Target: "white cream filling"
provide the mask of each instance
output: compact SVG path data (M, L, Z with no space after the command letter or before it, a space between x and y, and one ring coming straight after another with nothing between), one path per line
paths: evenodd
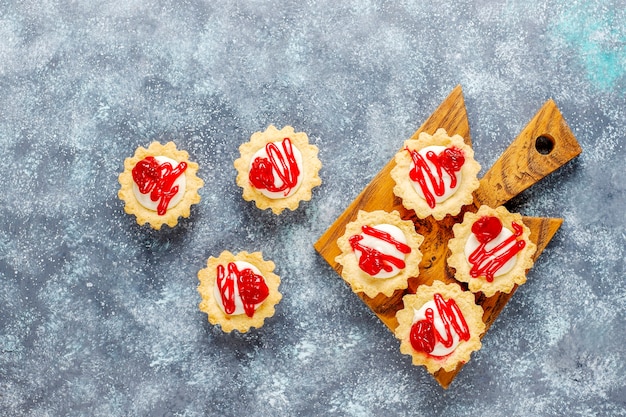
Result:
M372 248L386 255L389 255L404 261L406 255L397 249L393 244L361 232L362 239L359 243L366 247ZM379 224L381 225L371 226L376 229L390 234L393 239L406 245L407 241L405 236L401 229L391 224ZM393 277L399 274L401 269L392 264L387 263L387 265L391 266L391 270L388 272L383 269L377 274L372 276L374 278L384 279ZM358 263L363 252L355 248L354 252Z
M442 169L442 178L445 185L444 190L444 194L441 196L436 195L434 189L433 184L428 175L424 175L427 188L434 198L436 203L440 203L446 200L456 192L461 182L462 176L460 170L455 172L456 184L454 188L450 188L450 181L452 177L446 171ZM424 148L417 152L424 158L424 159L431 172L437 181L439 181L436 167L425 155L430 151L431 151L438 155L447 148L444 146L433 145ZM419 183L415 181L411 181L414 189L419 196L423 199L425 199L424 193ZM415 163L412 161L410 165L410 171L415 170Z
M245 310L240 295L236 277L235 277L234 291L235 309L233 313L230 313L230 315L238 315L245 314ZM251 269L254 273L258 275L262 275L260 271L253 265L247 262L243 261L236 261L234 262L240 272L246 269ZM224 306L222 301L222 297L216 281L216 283L213 288L214 293L214 297L219 308L226 314ZM256 311L263 303L263 301L255 305L254 310ZM224 267L226 276L228 273L228 267L226 264Z
M433 323L435 328L438 333L446 337L446 331L443 320L442 320L434 300L431 300L423 305L419 310L414 310L413 323L426 319L426 310L430 308L433 312ZM460 337L451 324L450 329L453 341L452 345L448 348L443 345L438 339L433 350L429 355L440 357L446 356L454 351L460 342ZM454 312L454 320L460 322L458 315Z
M150 197L150 192L143 194L141 193L137 184L133 181L132 187L135 198L145 208L156 212L161 199L153 202ZM178 185L178 190L176 194L169 202L168 209L176 206L182 199L184 195L186 184L186 176L184 172L175 181L172 188ZM155 156L156 161L160 164L167 162L171 163L173 170L180 163L170 158L163 156Z
M485 245L485 249L488 251L492 249L510 237L513 233L505 227L503 227L500 233L496 238ZM469 257L480 245L475 235L471 232L470 236L466 242L464 249L464 253L467 261L469 264ZM494 274L494 278L505 274L512 270L517 260L517 254L516 254L504 264ZM487 260L490 260L503 253L514 245L517 241L513 240L512 242L488 258Z
M270 199L279 199L288 197L294 194L301 185L303 176L302 163L302 155L298 148L292 143L292 149L294 157L299 168L300 173L297 179L296 185L289 190L286 195L284 191L276 192L272 192L265 189L259 189L257 190ZM252 167L252 163L258 158L269 158L268 154L266 150L266 145L260 149L252 156L249 171ZM279 151L288 167L287 157L283 148L282 141L273 142ZM274 183L277 188L281 188L284 183L277 174L276 169L273 170L274 179ZM279 169L282 169L282 165L279 165Z

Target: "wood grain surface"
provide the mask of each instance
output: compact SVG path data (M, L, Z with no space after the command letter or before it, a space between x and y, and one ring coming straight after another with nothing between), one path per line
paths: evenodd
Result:
M460 214L437 221L431 216L425 219L418 219L413 211L404 208L400 199L393 194L394 182L389 173L396 164L393 157L319 239L314 246L323 258L341 275L341 265L335 262L335 257L341 253L335 241L344 234L346 224L355 219L359 210L397 210L402 218L412 220L418 233L426 237L420 249L423 254L419 276L410 278L407 290L398 290L390 297L380 294L372 299L361 292L357 294L393 333L398 324L394 314L403 307L402 298L406 293L414 293L419 285L429 284L436 280L447 282L457 282L454 278L454 270L447 266L448 249L447 242L452 236L452 225L462 221L464 213L468 211L475 212L482 203L494 207L503 204L579 154L581 149L554 102L550 100L545 104L480 181L480 187L474 194L474 203L464 207ZM415 133L411 138L416 138L422 131L432 134L439 128L444 127L449 135L458 134L463 137L466 143L471 145L470 130L461 86L457 86ZM539 256L561 225L563 219L524 217L524 221L531 231L531 239L537 246L535 259ZM507 294L499 293L487 298L480 293L476 295L476 302L484 308L483 320L488 330L517 288ZM447 388L461 369L463 364L450 372L439 371L433 375L442 387ZM398 144L403 145L404 138Z

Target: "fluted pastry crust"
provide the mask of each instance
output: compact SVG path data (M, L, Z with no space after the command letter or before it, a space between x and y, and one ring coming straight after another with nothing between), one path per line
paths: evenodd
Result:
M463 138L459 135L448 136L445 129L439 127L433 136L424 132L420 133L417 139L406 140L402 149L395 156L396 165L391 172L391 176L396 183L393 190L395 195L401 198L404 207L414 210L419 218L425 218L431 215L437 220L441 220L447 215L457 215L463 206L473 202L473 191L477 189L479 185L477 175L481 168L479 164L474 159L474 153L472 148L464 143ZM461 180L453 194L443 201L438 202L432 209L422 196L417 193L413 186L413 182L409 176L409 172L411 168L412 158L409 151L418 151L430 146L455 147L462 150L465 161L461 169Z
M403 354L411 355L413 364L425 366L429 373L433 374L440 369L448 372L454 370L458 365L469 361L472 352L479 350L482 345L480 337L485 331L485 325L482 319L484 313L483 308L476 304L474 294L462 290L457 283L448 284L435 280L432 285L420 285L415 294L408 294L403 297L404 308L395 314L398 321L398 326L395 331L396 337L401 341L400 350ZM470 335L468 341L461 341L451 353L442 357L437 357L414 349L410 340L410 334L414 321L415 313L427 303L433 300L435 294L440 294L446 300L454 299L463 315L468 327Z
M380 293L391 296L395 290L408 288L408 278L419 276L419 264L422 258L422 254L419 248L425 238L416 232L413 222L409 220L402 220L397 211L387 212L380 210L369 212L360 210L355 220L347 224L344 235L336 241L342 252L335 260L342 265L342 277L351 287L354 292L364 292L368 297L373 297ZM404 256L405 267L395 276L388 278L374 278L359 267L359 262L349 242L350 237L361 233L362 225L374 226L383 224L389 224L397 227L403 232L407 244L412 251Z
M248 253L244 251L236 254L224 250L217 258L209 257L206 268L201 269L197 274L200 282L198 287L198 291L202 299L199 305L199 309L208 314L208 321L214 325L219 325L224 332L229 332L236 330L242 333L246 333L252 328L259 328L263 325L266 318L272 317L275 313L275 306L282 298L279 287L281 281L279 276L274 273L275 265L271 260L264 260L261 252ZM226 314L219 306L214 294L214 288L216 284L218 264L226 267L230 262L242 261L254 265L260 272L269 290L268 296L254 312L252 318L245 314Z
M269 208L278 215L285 209L295 210L299 205L301 201L310 201L312 194L312 189L322 183L319 172L322 166L321 162L318 158L318 147L309 143L306 133L294 131L293 127L287 126L279 130L271 124L264 132L254 132L249 142L244 143L239 147L240 157L234 161L234 165L238 172L235 183L243 189L243 199L247 201L255 201L256 206L263 210ZM300 185L294 193L284 198L269 198L254 187L251 183L249 176L253 155L268 144L282 141L285 138L289 138L293 146L298 149L302 157L302 164L300 168L302 179Z
M198 191L204 184L203 180L197 177L198 163L190 162L188 152L181 150L177 150L174 142L169 142L163 145L158 142L152 142L147 149L142 147L137 148L133 157L125 159L123 172L119 175L118 180L121 186L117 196L125 202L124 210L128 214L136 215L136 222L140 225L147 223L154 229L159 230L164 223L173 228L177 223L179 217L189 217L191 205L201 202ZM133 191L133 181L132 171L136 164L149 156L155 157L163 156L178 162L186 162L187 167L183 174L186 182L184 196L174 207L168 207L165 214L160 215L155 211L144 207L137 199Z
M530 229L524 225L521 214L511 213L502 205L494 209L483 204L476 213L466 212L462 223L458 223L453 226L454 237L448 241L449 252L448 265L455 269L455 278L459 281L467 283L470 291L475 292L482 292L485 296L490 297L499 292L509 293L517 285L521 285L526 282L526 273L534 264L533 257L536 251L536 246L530 239ZM501 275L495 276L490 283L484 276L473 277L469 274L472 266L466 258L465 246L472 233L472 225L483 216L493 216L498 218L504 227L510 230L513 222L522 226L523 233L517 240L525 240L525 247L516 254L516 260L512 269Z

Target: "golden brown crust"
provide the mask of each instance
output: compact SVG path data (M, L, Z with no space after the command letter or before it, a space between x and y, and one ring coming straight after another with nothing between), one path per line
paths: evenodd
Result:
M123 172L119 175L118 180L121 186L117 196L125 202L124 210L128 214L136 215L137 224L142 225L148 222L153 229L159 230L164 223L173 228L177 223L179 217L189 217L191 205L201 202L198 191L205 183L195 175L199 169L198 164L188 160L189 156L186 151L178 150L173 142L169 142L164 145L153 141L147 149L142 147L137 148L133 157L125 159ZM136 164L148 156L164 156L179 162L187 162L187 167L184 173L186 183L184 196L180 202L173 207L169 207L164 215L160 215L155 211L149 209L140 204L133 192L133 182L132 171Z
M437 220L441 220L447 215L457 215L463 206L473 202L473 193L479 186L477 175L481 168L479 164L474 159L474 153L472 148L464 143L463 138L459 135L448 136L444 128L439 128L432 136L424 132L420 133L417 139L410 139L404 142L404 147L395 156L396 166L391 170L391 175L395 182L394 194L402 199L402 203L405 208L414 210L419 218L425 218L431 215ZM411 151L417 151L429 146L435 146L456 147L462 150L466 160L461 169L461 181L458 185L455 193L445 200L436 204L434 208L429 207L425 199L416 192L409 174L412 158L407 149Z
M407 288L408 284L408 278L419 276L419 264L422 258L422 254L419 249L424 237L416 232L413 222L409 220L402 220L396 210L390 213L380 210L369 212L359 210L356 220L347 225L343 236L336 241L343 253L334 259L342 266L342 277L351 287L354 292L364 292L368 297L373 297L380 293L391 296L395 290ZM405 268L392 278L375 278L366 273L359 267L358 260L349 242L350 237L361 233L363 225L375 226L383 224L390 224L397 227L402 231L411 250L405 257Z
M260 328L264 323L265 319L274 315L275 311L275 305L283 298L279 291L280 277L273 273L275 265L272 261L263 261L262 252L249 253L244 251L235 255L228 251L223 251L218 258L210 257L207 261L207 267L197 273L200 282L198 289L202 299L199 305L199 309L208 314L208 321L214 325L219 325L224 332L230 332L235 330L245 334L251 327ZM215 300L214 289L216 282L218 265L224 266L237 261L243 261L254 265L261 273L269 290L269 295L255 311L251 318L245 314L231 315L224 313Z
M459 364L468 362L472 352L480 349L482 345L480 338L485 331L485 325L482 319L484 313L483 308L476 304L474 295L467 291L463 291L458 284L446 284L441 281L434 281L431 286L420 285L415 294L408 294L403 297L404 308L396 313L396 317L399 324L395 331L396 337L401 341L400 350L403 354L411 355L413 365L424 365L431 375L442 368L448 372L454 370ZM440 294L445 300L454 299L462 313L467 324L470 335L469 340L460 342L453 352L443 357L436 357L414 349L410 341L410 334L415 314L423 305L432 300L436 293Z
M310 201L313 188L320 185L322 181L318 173L322 166L321 162L318 158L318 149L315 145L309 144L307 135L302 132L295 132L292 126L286 126L280 130L271 125L263 132L255 132L251 137L250 141L239 146L240 157L234 161L234 165L238 172L236 179L237 184L243 189L243 199L247 201L255 201L257 207L263 210L269 208L278 215L285 209L295 210L299 205L300 201ZM286 137L290 138L292 143L300 152L302 156L302 165L301 170L302 182L294 194L284 198L272 199L264 195L251 184L248 176L253 155L269 143L281 141Z
M533 256L536 250L536 246L530 239L530 229L524 225L521 214L510 213L505 207L501 206L494 209L483 204L476 213L466 212L462 223L454 224L453 229L454 237L447 242L451 253L448 259L448 265L456 269L455 278L462 282L468 283L469 290L473 292L483 292L486 297L490 297L499 292L510 293L514 286L525 283L527 270L533 266ZM473 278L470 274L471 264L467 261L465 253L465 244L472 234L471 228L474 222L484 216L493 216L498 218L507 229L511 230L511 224L514 222L522 226L523 232L519 239L526 242L524 249L517 253L517 259L512 269L503 275L495 276L491 283L484 277Z

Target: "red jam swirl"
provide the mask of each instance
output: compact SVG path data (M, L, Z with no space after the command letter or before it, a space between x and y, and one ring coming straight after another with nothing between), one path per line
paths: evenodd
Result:
M257 157L253 162L249 174L249 179L252 185L258 189L265 189L270 192L283 192L286 197L297 184L300 173L300 170L294 154L292 144L289 138L284 138L281 144L283 151L282 153L275 143L270 143L266 144L265 149L268 157ZM278 177L280 185L276 185L275 177L274 173Z
M450 189L455 188L457 184L456 172L460 171L465 161L464 155L462 150L456 147L445 148L439 155L432 151L428 151L425 158L416 150L412 150L406 149L411 155L414 165L408 174L411 180L418 183L423 193L425 199L430 208L434 208L436 204L435 197L428 187L426 177L432 186L435 195L439 197L443 196L446 190L446 186L443 177L444 170L450 177ZM433 164L436 170L435 174L425 159L427 159Z
M379 274L382 270L389 272L395 267L402 269L405 267L405 262L401 259L383 253L375 249L362 245L361 240L365 237L360 234L349 237L349 243L353 250L358 250L362 253L359 259L359 267L365 272L372 276ZM399 252L407 254L411 252L411 248L407 245L395 239L388 233L367 225L363 225L362 228L363 233L388 243L394 245Z
M429 354L433 352L437 343L441 343L444 347L449 348L454 344L453 331L458 335L460 340L467 341L470 337L469 328L460 309L453 298L446 302L438 292L434 296L435 305L439 316L444 326L445 334L441 334L434 325L434 312L432 308L427 308L425 312L425 319L417 321L412 325L410 333L410 342L413 348L417 351Z
M160 165L154 156L149 156L138 162L132 170L132 176L134 181L137 185L139 190L142 194L150 194L151 201L159 201L157 208L158 215L164 215L167 211L170 201L179 192L179 187L173 185L179 176L183 174L187 167L187 162L181 162L174 168L171 163L165 162Z
M236 284L244 309L245 313L249 318L254 315L256 305L264 301L269 296L269 290L262 275L255 274L249 267L240 271L234 262L228 263L228 275L223 265L218 265L217 270L217 284L225 314L233 314L236 308L235 297L235 286Z
M488 251L486 245L498 237L503 227L501 222L497 217L491 216L483 216L473 224L471 229L480 245L470 254L468 260L472 267L470 270L470 275L475 278L484 276L488 282L492 282L497 271L520 251L525 247L526 243L524 240L517 241L517 238L521 236L523 232L522 226L514 222L511 225L514 233L505 240Z

